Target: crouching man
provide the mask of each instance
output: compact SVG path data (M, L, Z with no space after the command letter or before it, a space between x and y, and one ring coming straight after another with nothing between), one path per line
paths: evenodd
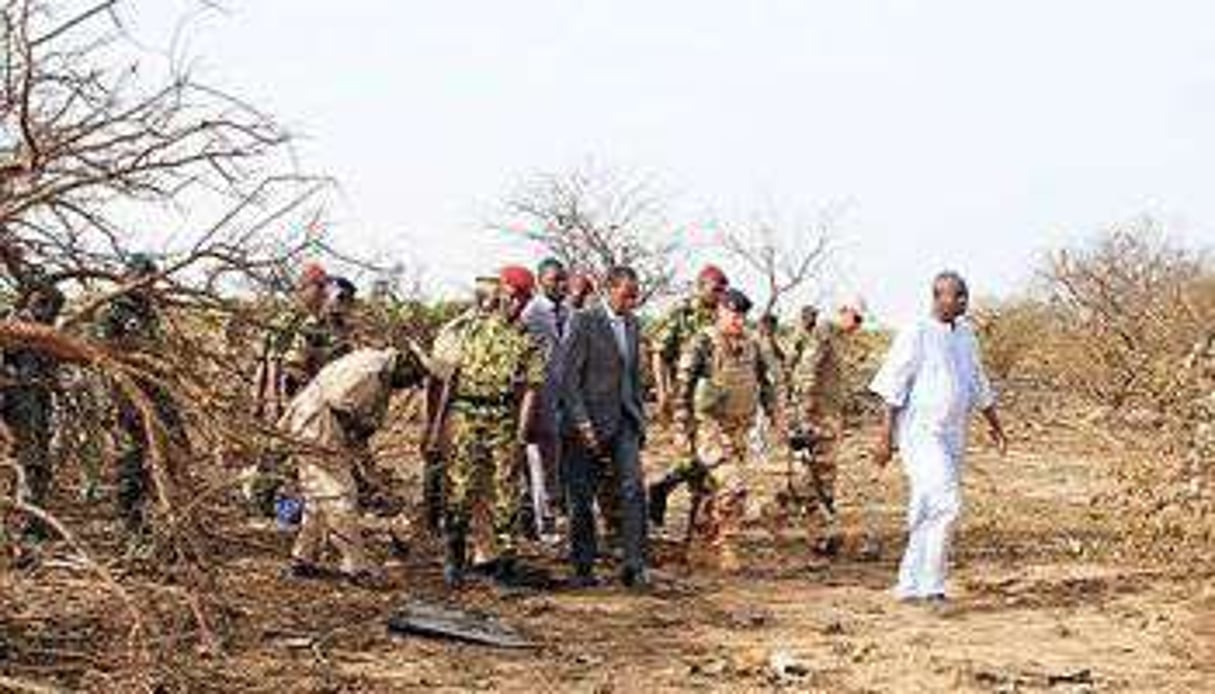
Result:
M374 587L383 583L381 571L370 566L365 555L358 513L358 479L363 465L372 459L367 442L382 425L393 392L421 385L425 376L424 361L414 349L359 349L329 364L293 399L278 424L300 447L293 451L304 508L301 525L292 552L289 575L308 579L325 575L319 563L324 549L331 545L340 557L339 574L358 585Z

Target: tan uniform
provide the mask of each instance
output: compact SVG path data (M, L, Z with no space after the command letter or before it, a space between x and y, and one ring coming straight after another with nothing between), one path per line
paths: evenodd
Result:
M296 560L316 564L326 544L332 545L341 556L341 571L351 574L367 567L357 512L357 491L353 472L360 456L366 456L365 439L353 431L373 432L381 424L390 399L389 373L399 353L393 349L362 349L354 352L328 365L294 398L279 422L279 428L310 446L296 455L301 493L304 500L303 520L292 553Z
M770 413L774 404L772 379L758 344L750 335L731 341L712 328L699 333L681 359L679 369L677 418L695 449L696 456L713 470L709 486L710 494L696 531L715 554L722 568L734 568L733 546L740 531L748 495L754 487L755 468L748 460L748 435L759 407Z
M794 509L806 515L812 535L838 533L838 522L834 512L823 509L818 494L824 494L834 508L839 443L843 434L843 419L846 396L840 348L841 332L837 326L828 323L819 325L810 333L803 332L798 335L790 352L788 402L791 431L811 434L815 441L814 453L808 466L796 460L793 465L792 494L798 508Z

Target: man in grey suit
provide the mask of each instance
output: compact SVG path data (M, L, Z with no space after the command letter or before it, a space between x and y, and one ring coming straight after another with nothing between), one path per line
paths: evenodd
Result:
M562 400L565 415L564 430L569 464L572 559L575 572L573 583L578 588L596 584L593 567L598 552L593 505L601 475L615 477L620 484L621 532L624 555L622 581L631 588L647 587L645 493L640 458L645 422L637 318L632 314L640 298L637 274L629 267L614 267L607 273L605 299L597 305L573 315L563 343L563 367Z
M559 406L561 382L559 347L567 327L569 311L564 304L567 290L568 273L563 264L556 259L548 258L541 262L536 270L540 290L524 309L520 319L527 330L542 347L546 364L546 380L540 396L527 450L529 464L528 471L532 511L537 528L542 538L553 539L555 531L553 501L560 501L559 480L560 453Z

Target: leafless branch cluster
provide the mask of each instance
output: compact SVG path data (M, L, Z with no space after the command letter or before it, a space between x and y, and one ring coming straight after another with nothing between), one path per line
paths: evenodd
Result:
M1085 375L1076 384L1110 406L1119 407L1136 400L1142 405L1163 406L1175 395L1185 357L1210 324L1212 305L1203 297L1209 283L1208 268L1204 255L1170 242L1156 221L1144 218L1110 230L1085 247L1061 250L1049 256L1041 273L1048 292L1049 305L1059 322L1057 333L1076 337L1075 367L1084 366Z
M803 227L787 228L769 218L757 215L753 223L729 227L719 233L719 241L723 249L759 277L764 284L766 292L763 308L764 313L775 314L782 299L819 277L829 257L833 235L839 211L831 208L821 211L816 222Z
M6 248L10 273L19 276L34 265L65 280L114 279L114 265L142 244L173 257L165 277L190 277L193 286L211 292L233 273L265 279L282 249L283 237L267 231L277 225L285 228L290 215L325 182L300 175L284 164L289 136L272 119L235 97L198 82L171 56L157 61L129 39L119 18L120 0L100 0L88 6L30 0L5 0L0 13L0 197L0 240ZM136 226L180 224L188 229L132 228Z
M678 247L678 239L665 216L665 202L651 179L621 175L609 171L588 166L567 172L538 174L524 183L505 202L505 221L493 223L494 228L535 243L572 268L600 277L613 265L626 264L637 270L642 280L643 291L648 296L660 295L670 289L675 275L673 256Z

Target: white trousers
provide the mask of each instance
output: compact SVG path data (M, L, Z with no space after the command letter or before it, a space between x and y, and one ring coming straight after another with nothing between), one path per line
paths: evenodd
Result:
M905 473L909 482L909 495L907 519L909 538L901 563L895 594L900 599L924 598L945 593L945 584L948 572L949 550L954 529L961 511L961 470L964 444L961 438L938 434L906 436L901 447Z

